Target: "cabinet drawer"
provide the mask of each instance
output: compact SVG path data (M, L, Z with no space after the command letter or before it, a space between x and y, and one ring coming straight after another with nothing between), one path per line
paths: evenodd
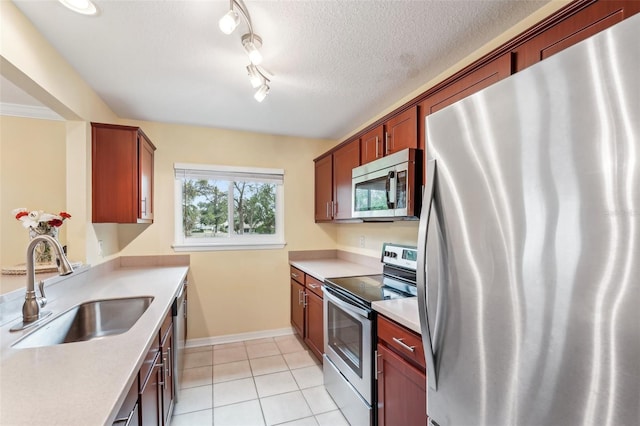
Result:
M308 289L317 295L322 298L323 297L322 288L322 281L320 281L313 277L309 275L305 275L305 285L307 289Z
M412 361L425 369L425 363L424 352L422 344L421 336L389 320L382 316L378 316L377 324L378 330L377 332L379 340L383 341L386 346L395 350L395 352L401 355L406 359Z
M152 345L148 352L146 357L140 369L139 381L141 390L146 381L154 365L156 357L159 352L159 339L156 337L154 340Z
M291 278L299 283L304 285L305 279L305 273L300 270L292 266L290 266L290 274Z

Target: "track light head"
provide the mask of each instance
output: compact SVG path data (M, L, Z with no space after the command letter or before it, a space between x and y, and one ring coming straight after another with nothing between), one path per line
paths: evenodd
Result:
M259 102L262 102L265 98L269 92L270 88L267 84L263 84L254 95L255 100Z
M225 34L230 35L237 27L239 25L240 19L239 15L231 8L219 21L219 27L221 31Z
M264 76L260 73L260 72L256 66L252 64L251 64L247 66L247 70L251 84L253 88L257 88L266 83Z
M252 64L259 65L262 61L262 55L258 49L262 46L262 39L258 35L249 33L242 36L242 44L246 51Z

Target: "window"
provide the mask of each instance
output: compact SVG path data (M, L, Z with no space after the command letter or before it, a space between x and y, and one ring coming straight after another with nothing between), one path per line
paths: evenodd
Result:
M175 242L173 248L178 251L256 249L284 248L284 206L283 193L284 171L280 169L249 168L194 164L175 164Z

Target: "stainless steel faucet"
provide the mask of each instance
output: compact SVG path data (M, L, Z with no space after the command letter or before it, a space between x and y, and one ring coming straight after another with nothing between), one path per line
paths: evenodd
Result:
M60 244L56 239L48 235L40 235L33 238L27 248L26 265L27 283L25 299L22 310L23 316L23 322L11 328L11 331L17 331L28 327L47 317L52 312L42 312L40 308L44 307L47 302L44 290L44 281L40 281L39 286L41 297L36 297L35 286L35 274L34 255L35 247L42 242L47 242L52 246L56 256L56 261L59 274L63 276L71 274L73 269L66 257Z

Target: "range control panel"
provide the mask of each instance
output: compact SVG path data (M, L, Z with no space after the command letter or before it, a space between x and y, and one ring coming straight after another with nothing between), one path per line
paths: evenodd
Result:
M385 264L397 266L415 271L417 268L417 251L416 247L400 245L391 243L383 243L381 261Z

